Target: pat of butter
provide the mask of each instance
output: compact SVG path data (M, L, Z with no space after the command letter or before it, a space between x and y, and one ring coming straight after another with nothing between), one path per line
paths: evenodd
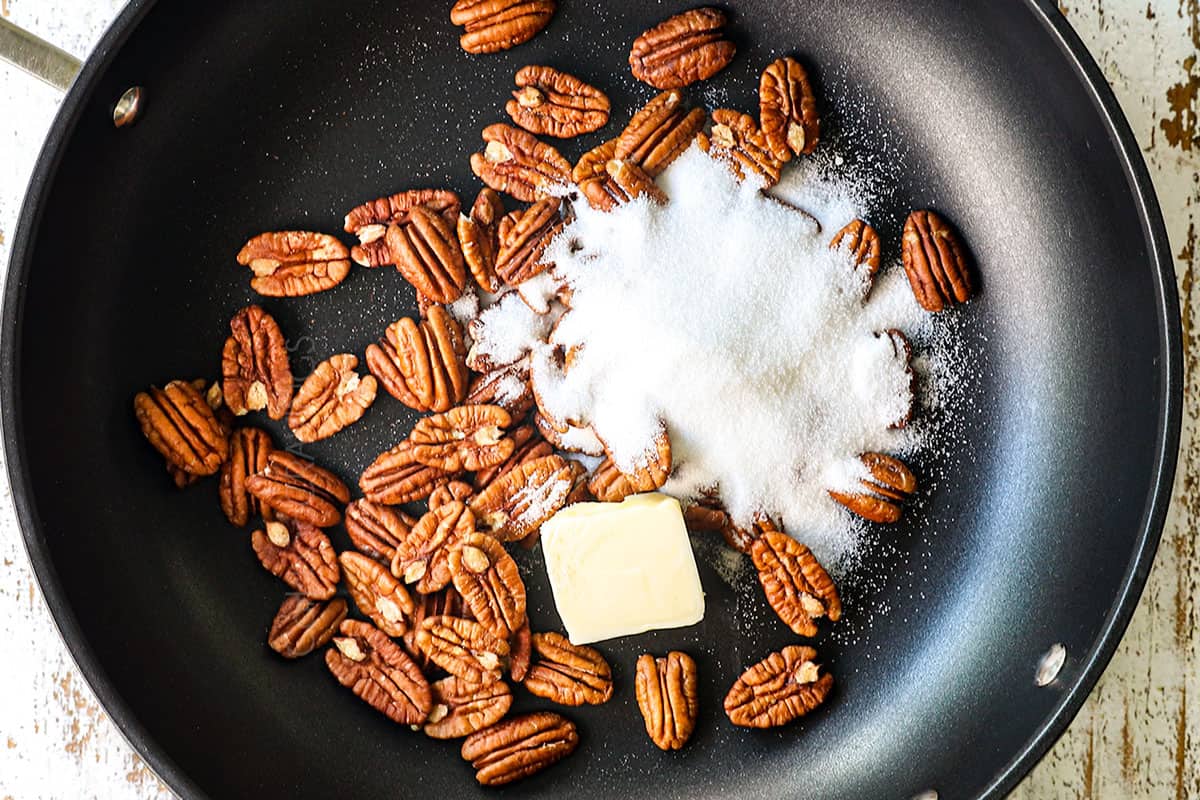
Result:
M630 496L620 503L576 503L560 511L541 526L541 542L556 605L571 642L582 644L659 629L681 627L698 623L704 615L704 595L678 500L662 494L652 493Z

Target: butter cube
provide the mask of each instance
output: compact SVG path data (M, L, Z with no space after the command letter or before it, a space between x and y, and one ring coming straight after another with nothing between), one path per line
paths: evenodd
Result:
M578 503L563 509L542 525L541 542L556 605L571 642L584 644L653 630L689 626L702 620L704 612L703 592L679 502L661 493L631 495L620 503Z

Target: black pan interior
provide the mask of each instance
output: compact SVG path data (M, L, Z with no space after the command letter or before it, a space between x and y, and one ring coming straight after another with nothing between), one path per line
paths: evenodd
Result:
M846 596L848 621L819 644L839 683L826 709L785 730L747 734L724 722L719 698L743 667L790 640L748 582L731 589L702 558L709 610L702 625L604 646L616 671L617 697L606 706L567 712L582 728L577 755L510 792L533 796L906 798L932 787L949 799L1005 791L1044 752L1099 673L1127 620L1153 554L1170 479L1178 424L1178 330L1156 208L1137 193L1149 185L1123 122L1110 123L1111 95L1088 88L1099 72L1072 60L1081 47L1043 8L985 0L858 3L747 0L729 4L740 52L732 67L693 94L699 102L754 111L758 70L781 53L796 53L816 69L829 140L895 179L874 220L892 249L908 208L942 208L964 232L983 275L983 293L962 312L978 374L951 412L961 421L952 452L917 464L938 486L906 523L884 533ZM220 515L212 482L181 493L169 486L159 458L138 435L130 403L137 389L177 377L215 376L230 314L255 299L232 256L247 237L267 229L340 230L343 213L362 200L411 186L449 186L470 199L478 187L466 163L484 125L499 120L513 72L529 62L558 65L606 89L618 110L608 130L562 147L570 159L614 132L653 91L627 76L627 45L639 31L686 4L565 1L550 27L526 47L484 59L463 54L443 2L219 0L203 4L134 2L122 19L133 34L111 36L69 103L37 177L10 278L4 367L10 464L32 556L67 638L111 710L155 767L185 795L218 797L465 796L474 785L456 750L390 724L333 683L319 657L286 664L264 646L264 631L284 592ZM361 352L394 318L415 311L413 294L394 271L357 270L333 293L265 304L288 334L297 375L334 352ZM687 648L703 666L702 718L692 744L678 754L660 754L641 732L630 676L638 652ZM412 415L383 395L361 424L303 451L353 480L370 458L406 433ZM108 120L112 101L130 84L146 87L147 111L134 128L116 131ZM536 629L558 626L536 558L525 558ZM1069 657L1057 682L1037 689L1032 678L1040 655L1060 641Z

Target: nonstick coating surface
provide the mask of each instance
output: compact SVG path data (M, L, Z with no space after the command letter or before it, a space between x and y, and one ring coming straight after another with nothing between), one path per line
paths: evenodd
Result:
M724 722L719 699L741 668L791 640L752 589L731 590L702 557L709 612L701 626L603 646L615 670L618 694L607 706L566 711L582 731L574 757L505 793L545 797L749 797L904 798L933 787L950 799L1009 789L1063 729L1111 654L1138 596L1162 526L1178 434L1180 331L1166 242L1146 174L1112 98L1078 41L1051 12L1012 2L743 2L731 4L739 54L733 66L696 92L697 101L754 111L758 70L781 52L795 52L815 67L831 146L880 166L897 184L873 215L891 248L907 208L942 208L964 232L983 274L983 293L961 313L978 361L978 377L957 409L964 433L952 452L917 464L938 486L846 587L847 620L817 643L838 680L835 698L818 714L783 730L752 734ZM265 648L264 632L284 592L219 513L213 482L180 493L168 486L160 459L139 436L130 407L135 390L173 378L216 375L229 316L255 298L233 256L244 239L265 229L340 230L343 213L361 200L407 187L448 185L469 201L478 187L466 164L482 126L499 119L514 70L527 63L553 63L605 88L615 105L609 137L652 91L630 80L624 59L633 36L684 3L617 4L567 0L547 31L518 50L482 59L463 54L441 3L256 1L131 5L67 101L38 170L15 248L5 307L4 394L9 465L31 557L65 637L106 706L154 767L184 795L217 797L462 796L475 786L455 748L392 725L333 683L319 656L287 664ZM415 309L412 293L393 270L357 270L333 293L265 304L289 335L298 375L333 352L362 352L390 321ZM660 754L643 734L631 687L635 655L671 647L689 649L702 666L702 713L694 740L679 754ZM374 454L404 435L412 416L383 395L360 424L303 452L353 479ZM131 84L146 87L147 113L133 129L113 130L109 105ZM558 627L540 567L526 557L535 629ZM1039 656L1058 641L1070 654L1058 681L1044 689L1032 682ZM600 137L563 146L572 160Z

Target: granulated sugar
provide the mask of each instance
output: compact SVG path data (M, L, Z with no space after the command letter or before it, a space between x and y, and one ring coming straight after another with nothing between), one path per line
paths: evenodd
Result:
M482 311L469 325L469 331L474 341L467 363L473 365L482 363L485 370L495 366L510 364L524 357L535 343L543 339L549 330L552 319L549 315L534 313L517 292L510 292Z
M828 489L853 489L864 473L856 455L868 451L906 454L921 446L920 430L888 427L904 415L913 381L885 331L896 328L922 341L924 362L939 361L938 331L916 303L899 265L885 265L864 303L865 277L855 270L850 252L829 250L831 236L857 216L868 219L870 194L861 181L826 177L813 167L794 168L776 193L788 203L764 195L752 181L739 183L726 169L693 146L658 179L671 202L661 207L642 198L605 214L577 201L575 219L547 249L558 279L570 286L571 306L549 333L549 342L529 342L532 374L541 409L558 421L591 426L621 469L644 461L655 433L664 425L670 436L674 471L663 490L686 501L715 489L734 519L744 524L765 510L833 566L846 559L861 533L861 523L829 498ZM503 324L475 326L476 349L502 348L509 357L519 349L507 333L521 325L514 310Z

